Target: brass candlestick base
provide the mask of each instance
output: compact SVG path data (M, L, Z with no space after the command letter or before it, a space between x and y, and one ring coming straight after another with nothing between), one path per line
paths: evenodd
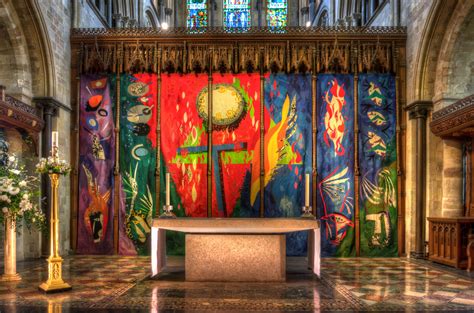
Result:
M39 289L47 293L51 292L55 292L71 290L73 288L69 284L65 283L62 278L62 263L63 259L60 257L51 257L51 255L48 259L48 280L40 285Z
M173 208L173 206L171 205L164 205L163 208L163 213L158 217L161 218L176 218L176 215L172 212Z
M40 285L39 289L47 293L71 290L71 286L63 281L62 276L62 263L63 259L59 256L59 213L58 196L59 174L49 174L52 187L52 201L51 218L50 223L51 223L50 246L50 257L47 259L48 263L48 280Z
M301 216L299 217L306 218L315 218L315 217L312 213L312 207L310 206L303 206L302 209L303 212Z

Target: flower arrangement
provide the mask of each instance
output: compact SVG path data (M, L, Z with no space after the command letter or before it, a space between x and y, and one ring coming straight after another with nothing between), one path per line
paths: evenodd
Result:
M28 228L34 226L38 229L43 230L45 226L45 216L33 199L38 196L39 193L37 177L30 176L23 165L19 165L16 155L9 155L7 160L3 166L0 166L0 206L1 210L0 217L0 223L4 223L7 218L10 218L17 222L17 225L22 225L18 222L24 220Z
M41 158L36 166L36 171L41 174L51 174L68 175L71 170L71 169L68 163L64 160L62 160L57 157L49 156L51 157L45 158Z

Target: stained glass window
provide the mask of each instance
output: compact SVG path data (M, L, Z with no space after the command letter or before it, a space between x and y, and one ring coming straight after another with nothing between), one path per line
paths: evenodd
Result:
M250 5L250 0L224 0L223 13L224 25L228 28L247 28L251 26Z
M287 26L287 0L268 0L267 5L267 22L269 27L283 27Z
M188 11L187 22L187 28L196 28L207 27L208 25L207 4L207 0L187 0L187 7Z

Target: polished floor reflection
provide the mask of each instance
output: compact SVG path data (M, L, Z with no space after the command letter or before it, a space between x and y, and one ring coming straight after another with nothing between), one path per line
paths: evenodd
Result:
M474 277L465 272L426 262L414 261L403 258L377 259L323 259L321 280L312 275L303 258L288 258L287 281L283 283L193 283L184 281L183 258L171 257L168 270L158 278L150 279L149 274L149 257L81 256L65 258L63 278L74 287L68 292L46 295L38 290L38 285L47 278L46 264L44 260L20 263L19 271L24 280L18 283L0 283L0 312L197 312L201 311L232 312L258 311L271 312L338 311L474 311Z

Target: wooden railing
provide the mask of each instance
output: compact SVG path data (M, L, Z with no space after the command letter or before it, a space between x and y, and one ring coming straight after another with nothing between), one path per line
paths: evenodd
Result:
M470 217L447 218L439 217L433 218L427 218L430 223L429 227L429 260L463 269L467 267L468 255L467 256L468 236L470 231L474 229L474 218Z

